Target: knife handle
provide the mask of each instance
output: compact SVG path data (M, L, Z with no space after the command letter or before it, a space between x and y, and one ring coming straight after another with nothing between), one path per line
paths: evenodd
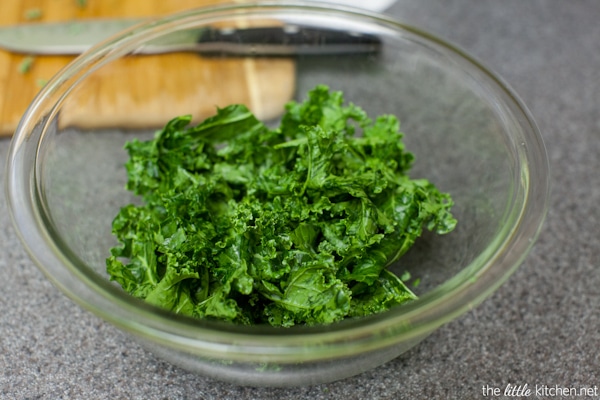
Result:
M310 55L332 55L378 53L382 44L380 38L371 34L341 30L316 28L289 25L287 26L246 28L236 29L209 29L203 32L198 41L198 48L202 54L227 55L279 56Z

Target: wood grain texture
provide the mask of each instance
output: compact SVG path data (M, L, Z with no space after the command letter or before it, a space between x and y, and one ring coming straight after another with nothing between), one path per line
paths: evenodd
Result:
M259 117L267 119L275 117L281 112L285 103L292 97L295 86L295 65L292 59L262 58L258 59L242 58L221 59L181 53L177 54L127 57L100 69L92 74L84 87L77 89L72 101L66 102L61 112L60 124L78 126L83 128L122 127L136 128L162 126L168 120L177 115L189 113L199 120L213 114L216 108L233 103L247 104ZM66 21L108 17L153 17L201 6L227 2L223 0L86 0L84 7L76 0L2 0L0 26L23 22ZM11 135L27 107L46 81L75 58L66 56L34 56L29 71L23 72L20 67L27 56L0 51L0 135ZM26 17L31 10L39 10L41 16L32 21Z

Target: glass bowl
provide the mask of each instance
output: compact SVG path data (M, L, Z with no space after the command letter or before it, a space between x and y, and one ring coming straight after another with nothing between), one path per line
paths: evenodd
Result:
M503 80L461 50L425 32L383 16L341 6L312 3L265 2L197 9L142 23L90 49L51 79L26 111L12 141L8 162L7 194L14 225L34 262L60 290L81 306L124 331L163 359L200 374L244 385L289 386L322 383L357 374L389 361L411 348L437 328L476 306L500 286L524 259L537 236L546 213L549 188L548 162L542 138L528 110ZM411 176L427 178L454 198L453 212L459 224L448 236L425 234L399 262L389 268L400 274L407 270L421 284L414 289L419 299L381 314L323 326L298 326L284 329L267 326L240 326L178 316L133 298L108 279L105 261L114 242L110 224L120 208L134 200L125 187L126 140L149 137L172 117L190 113L200 120L226 103L245 103L268 123L276 122L287 100L303 100L309 90L320 83L344 92L345 99L364 108L371 117L388 112L399 117L407 148L417 156ZM300 53L264 54L261 45L237 39L236 46L246 54L231 54L227 44L212 44L212 54L187 53L139 55L151 45L171 43L201 28L216 27L226 34L233 29L283 27L285 32L297 32L298 25L345 35L375 38L376 48L350 45L338 52L329 46L325 35L302 42ZM286 49L286 38L280 38L279 47Z

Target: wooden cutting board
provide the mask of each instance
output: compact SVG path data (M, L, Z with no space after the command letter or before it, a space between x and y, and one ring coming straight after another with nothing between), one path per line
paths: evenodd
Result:
M104 72L100 69L77 95L77 103L67 103L61 113L61 124L85 128L120 127L140 128L161 126L174 116L192 113L197 121L214 114L215 108L234 103L244 103L262 119L274 118L283 111L283 105L292 98L295 87L295 65L292 59L274 58L235 58L219 59L181 53L156 56L136 56L120 60ZM0 26L22 23L81 20L108 17L153 17L211 4L225 3L229 0L1 0ZM14 54L0 50L0 136L11 135L28 105L47 80L75 58L66 56L29 56ZM30 60L30 68L22 68Z

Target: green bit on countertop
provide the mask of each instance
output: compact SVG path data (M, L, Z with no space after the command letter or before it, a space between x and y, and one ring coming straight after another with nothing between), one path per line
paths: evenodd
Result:
M32 56L27 56L22 59L18 66L18 70L21 74L25 74L29 72L32 68L36 59Z
M36 20L41 18L42 16L42 10L38 8L31 8L24 11L24 18L27 20Z

